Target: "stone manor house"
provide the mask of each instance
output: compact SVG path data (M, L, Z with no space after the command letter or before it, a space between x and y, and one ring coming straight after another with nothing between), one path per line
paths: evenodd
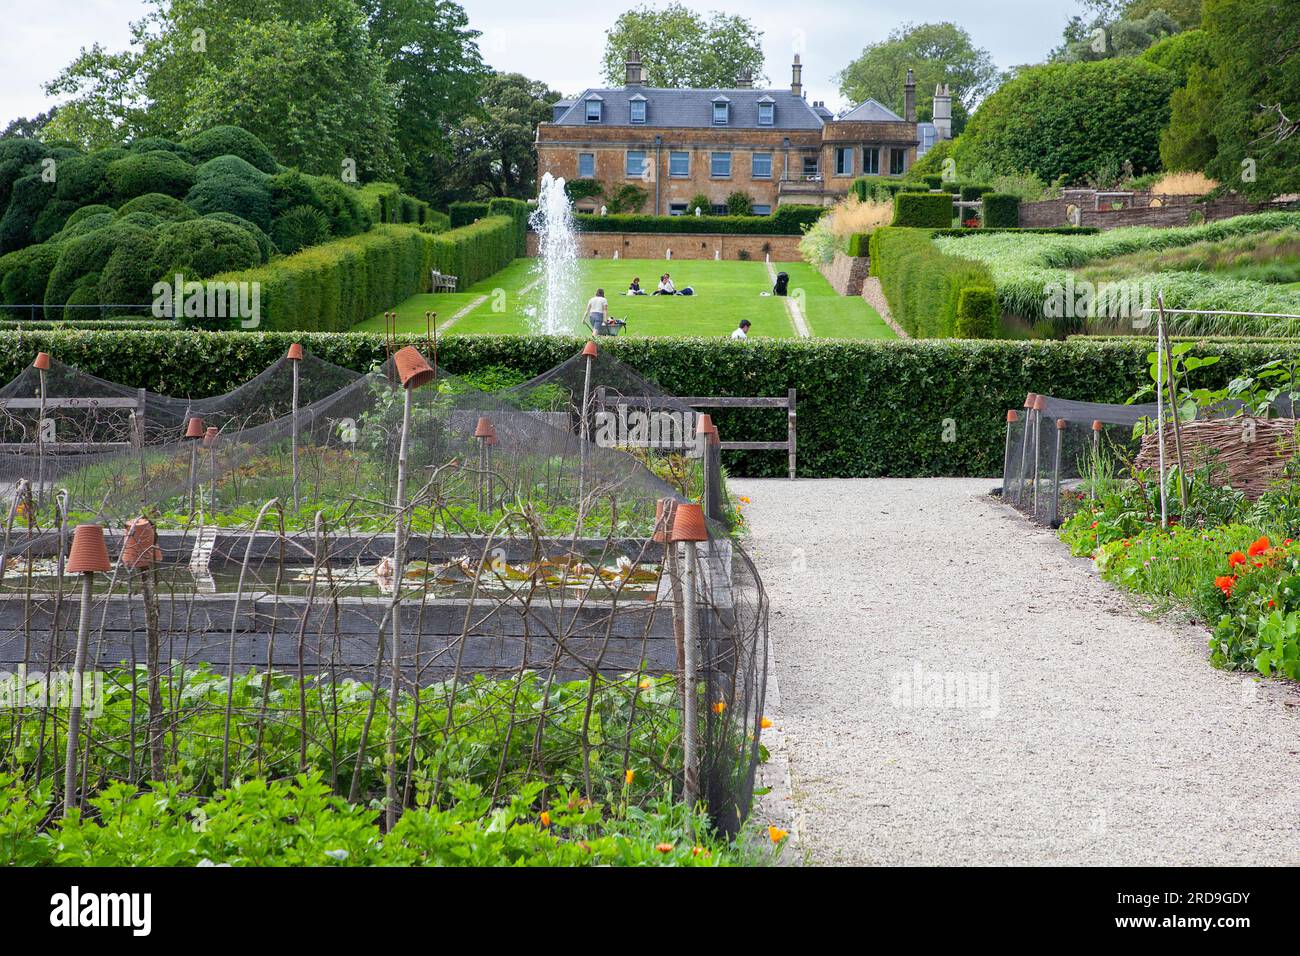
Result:
M799 55L794 56L790 88L757 90L745 75L730 89L664 89L645 86L641 57L635 52L628 55L624 87L587 89L577 98L554 103L552 122L539 124L536 135L540 175L548 172L561 178L599 180L607 196L628 182L644 189L648 197L642 213L685 215L692 197L707 195L715 212L725 212L727 195L739 191L751 196L755 214L769 214L779 203L830 204L846 195L851 181L859 175L901 176L936 140L951 138L951 97L946 85L936 87L932 123L917 123L915 80L909 69L904 88L904 117L871 99L836 117L822 102L806 100ZM577 203L580 212L598 209L601 200L589 197Z

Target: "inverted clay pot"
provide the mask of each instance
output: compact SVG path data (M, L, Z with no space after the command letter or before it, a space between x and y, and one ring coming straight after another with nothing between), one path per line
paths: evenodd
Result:
M495 431L488 417L483 416L478 418L474 434L474 438L485 439L494 437Z
M301 361L304 357L304 351L301 344L296 342L290 345L286 358L292 361Z
M112 567L104 539L103 528L96 524L80 524L75 529L66 569L70 573L86 573L90 572L103 573L110 572Z
M49 370L51 362L49 354L45 352L39 352L33 363L33 367L39 370Z
M400 381L404 387L414 389L422 386L434 378L435 373L431 365L421 352L413 346L407 346L397 351L393 356L393 362Z
M184 438L191 440L195 440L203 438L206 431L203 419L198 417L193 417L189 419Z
M152 522L143 516L127 522L120 563L128 568L134 569L148 567L161 560L161 552L156 542L156 529Z
M678 503L673 516L671 538L672 542L702 542L708 540L707 530L701 505L693 502Z

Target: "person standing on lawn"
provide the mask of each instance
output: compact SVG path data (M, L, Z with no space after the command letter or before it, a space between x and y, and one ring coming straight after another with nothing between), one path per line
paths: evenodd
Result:
M605 320L608 314L608 304L603 288L598 288L595 295L589 299L583 319L591 326L593 330L599 327Z
M751 326L751 322L747 319L742 319L737 329L732 332L730 338L737 341L747 342L748 332Z

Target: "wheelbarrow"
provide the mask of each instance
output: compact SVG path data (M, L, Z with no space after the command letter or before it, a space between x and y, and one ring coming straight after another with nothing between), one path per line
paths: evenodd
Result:
M611 317L606 319L595 319L591 320L592 332L592 336L617 336L626 326L626 320L621 320Z

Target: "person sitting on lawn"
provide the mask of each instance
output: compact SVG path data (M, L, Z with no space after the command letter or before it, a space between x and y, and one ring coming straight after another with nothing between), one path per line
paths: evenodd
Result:
M630 295L647 295L641 288L640 285L639 277L634 277L629 287L627 294Z
M676 291L671 279L670 274L666 273L661 276L655 295L675 295Z
M731 340L737 340L742 342L746 342L748 337L748 332L751 326L751 322L747 319L742 319L737 329L732 332L730 336Z
M608 304L603 288L598 288L595 295L588 301L584 315L584 320L594 329L603 324L608 313Z

